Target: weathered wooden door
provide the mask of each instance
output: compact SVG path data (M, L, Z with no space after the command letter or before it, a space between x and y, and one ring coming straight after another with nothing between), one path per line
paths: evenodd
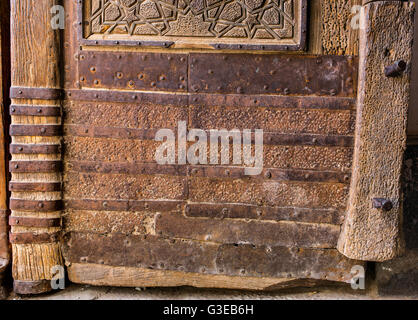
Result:
M359 57L358 29L352 25L352 7L362 1L250 0L75 0L55 1L12 0L13 31L12 148L11 216L15 289L23 294L48 290L55 266L65 262L71 282L101 285L130 286L180 286L263 289L314 283L322 280L350 282L352 266L365 264L348 258L336 249L346 215L351 181L356 184L360 178L352 174L355 139L357 95L365 97L358 89ZM194 143L184 135L203 131L208 141L213 130L231 130L244 136L245 130L263 130L262 166L258 175L246 175L246 164L232 158L233 142L223 162L211 162L207 154L197 163L191 163L186 155ZM175 156L165 165L156 161L156 153L164 142L156 139L161 129L171 130L175 139ZM381 258L352 253L344 244L350 243L352 227L347 225L340 249L347 256L361 260L376 260ZM382 4L402 13L406 24L410 23L412 8L400 4ZM383 63L393 62L392 58L408 60L409 51L397 58L398 49L390 47ZM240 152L257 152L240 146ZM379 5L370 7L379 15ZM63 11L66 25L60 24ZM360 146L357 157L365 152ZM405 42L412 32L407 29Z

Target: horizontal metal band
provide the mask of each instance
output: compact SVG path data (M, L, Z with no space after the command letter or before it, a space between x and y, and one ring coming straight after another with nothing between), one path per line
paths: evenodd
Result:
M265 107L313 109L350 110L355 109L355 99L344 97L325 97L303 96L269 95L220 94L208 94L204 93L182 94L174 94L157 92L153 93L135 92L124 92L112 90L91 90L85 89L81 90L68 90L65 97L70 100L81 101L125 102L137 103L151 103L155 104L179 106L196 105L220 106Z
M11 87L10 92L10 98L15 99L29 99L52 100L59 100L62 95L62 90L54 88L46 88L24 87Z
M349 183L350 179L350 173L327 171L320 171L281 169L263 169L259 175L245 175L245 168L230 167L222 166L199 166L177 165L160 165L152 163L114 163L83 161L70 161L69 166L71 171L82 172L107 173L139 174L150 175L158 174L165 175L174 175L187 176L185 175L211 178L264 180L283 181L317 182L342 183Z
M219 106L232 107L261 107L291 109L317 109L340 110L354 110L356 102L354 98L336 97L301 96L266 95L255 95L233 94L191 94L189 105Z
M268 145L289 145L324 146L353 147L354 143L354 137L350 136L328 135L304 134L283 134L279 133L265 132L263 142ZM102 127L98 127L83 125L64 125L64 135L86 137L122 139L155 140L157 129L138 129L124 128ZM173 130L177 130L174 127Z
M9 171L13 173L41 173L56 172L60 172L62 168L62 161L10 161L9 166Z
M51 291L52 291L51 284L51 280L26 281L14 280L13 285L13 291L18 294L23 295L33 295L45 293Z
M15 116L19 115L28 116L61 116L61 107L57 106L46 106L26 105L11 105L10 108L10 115Z
M162 212L181 211L184 209L185 201L158 201L124 200L108 200L72 199L65 201L65 208L68 209L100 211L155 211Z
M9 190L12 192L48 192L61 191L61 183L59 182L10 182L9 185Z
M60 227L61 222L61 218L42 218L22 217L10 216L9 219L9 225L12 226L34 227L45 228L56 227Z
M81 90L67 90L65 97L70 100L83 101L97 101L120 102L143 103L149 103L165 105L182 106L188 106L188 94L174 94L157 92L153 93L147 92L148 93L134 91L130 92L103 90L92 90L85 89Z
M188 175L193 176L212 178L246 179L266 180L281 181L289 181L312 182L343 183L349 183L350 179L350 173L326 171L297 170L295 169L263 169L259 175L246 175L244 168L212 166L188 166Z
M59 238L59 233L57 232L55 233L50 233L52 234L44 233L39 234L29 233L9 233L9 239L10 243L15 244L22 244L43 243L50 243L57 242Z
M113 163L82 161L72 161L68 163L69 168L71 171L82 172L109 173L139 174L148 175L160 174L163 175L174 175L187 176L187 167L183 165L166 165L162 166L155 163L150 163L146 164L142 163L119 163L111 162Z
M121 40L96 40L82 39L79 41L81 45L90 46L113 46L118 45L138 47L156 47L167 48L171 47L174 43L175 42L169 41L143 41Z
M256 220L279 221L293 221L311 223L322 223L340 225L344 219L344 210L332 209L320 209L289 207L271 207L240 204L219 204L197 203L188 203L185 208L185 213L187 217L197 218L230 219L249 219Z
M23 211L46 212L52 212L61 210L63 206L62 205L62 200L44 201L27 200L15 199L10 199L10 210Z
M62 133L62 126L60 125L11 125L10 128L10 135L13 136L60 136Z
M61 150L61 145L53 144L49 145L33 144L14 144L10 145L10 153L13 154L60 154Z

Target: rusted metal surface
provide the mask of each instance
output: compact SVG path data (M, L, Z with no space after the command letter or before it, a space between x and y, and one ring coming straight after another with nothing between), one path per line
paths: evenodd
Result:
M391 210L393 207L393 203L389 199L379 198L376 198L372 199L373 208L380 209L387 212Z
M190 95L189 104L192 106L196 105L209 106L240 107L263 107L287 109L318 109L341 110L355 110L355 98L339 97L313 96L306 97L302 96L265 95L232 94L220 94L192 93Z
M13 173L41 173L56 172L60 172L62 167L61 161L10 161L9 166L9 171Z
M341 227L322 224L313 224L280 222L246 221L231 220L227 221L201 218L200 219L186 218L182 214L168 213L162 213L157 216L156 220L155 229L157 233L165 237L187 239L201 241L210 241L220 243L250 243L256 245L283 246L288 247L313 248L335 248Z
M305 134L301 135L291 134L269 133L265 133L264 138L264 143L270 145L295 145L318 146L328 146L351 147L354 145L354 138L351 136L345 136L323 135L315 135Z
M362 265L363 263L345 258L335 250L312 249L260 246L237 244L224 244L204 243L186 240L166 239L153 236L128 236L120 234L104 235L89 233L68 233L64 238L64 255L67 261L74 263L86 263L154 269L213 274L221 274L233 276L267 276L282 278L290 277L301 278L310 278L337 281L349 281L352 275L346 271L356 264Z
M61 135L62 131L62 127L59 125L11 125L10 128L10 135L13 136L57 136Z
M275 221L294 221L312 223L321 223L338 225L342 223L344 219L344 211L335 209L311 209L291 207L271 207L250 205L234 204L217 204L195 203L189 203L185 208L186 217L195 218L228 219L243 219Z
M9 184L9 190L13 192L48 192L61 191L61 183L59 182L19 182L11 181Z
M64 125L64 131L66 135L85 137L107 138L120 139L131 139L150 140L154 140L158 129L139 129L123 128L101 127L97 127L85 125Z
M51 144L46 145L36 144L11 144L10 147L10 153L13 154L56 154L60 153L61 147L61 145Z
M157 201L113 200L93 200L85 199L81 200L75 199L65 200L65 208L68 209L89 210L100 211L140 211L161 212L182 211L184 207L185 203L184 201L162 201Z
M11 87L10 92L10 98L15 99L30 99L53 100L57 100L61 98L62 94L62 90L59 89L47 88L21 87Z
M152 92L136 92L138 91L131 92L111 90L94 90L84 89L82 90L67 90L65 96L67 100L82 101L106 101L110 102L145 103L162 104L182 106L188 106L188 95L184 94L176 94Z
M10 108L10 115L15 116L15 115L32 116L60 116L61 114L61 108L58 106L46 106L24 105L11 105Z
M56 242L59 238L59 234L57 233L42 233L38 234L32 233L26 232L28 233L10 233L9 236L10 243L15 244L19 244L40 243L49 243Z
M245 168L231 168L219 166L189 166L189 174L194 176L212 178L235 179L246 179L251 180L255 179L260 180L285 181L295 181L318 182L341 183L348 183L350 179L350 175L345 173L337 172L323 172L319 171L297 170L287 169L289 170L275 169L263 169L260 175L251 176L245 175Z
M28 281L24 281L14 280L13 284L13 288L14 292L18 292L19 294L26 295L33 295L40 294L51 291L51 282L50 280Z
M9 225L12 226L33 227L47 228L54 227L59 227L61 222L61 218L40 218L24 217L10 216L9 219Z
M153 53L149 52L145 53L133 52L108 52L86 51L79 54L79 65L80 83L82 87L97 88L108 88L132 90L165 91L171 91L186 92L187 88L188 66L187 55L183 54Z
M62 201L60 200L48 201L42 200L40 201L30 200L10 199L10 206L11 210L22 211L46 212L52 212L60 210L62 207Z
M350 56L263 55L239 54L209 54L191 53L189 59L190 67L189 88L190 92L254 94L279 94L355 97L355 82L357 71L357 59Z

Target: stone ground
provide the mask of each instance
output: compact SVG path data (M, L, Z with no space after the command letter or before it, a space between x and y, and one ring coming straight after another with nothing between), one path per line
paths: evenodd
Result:
M66 290L34 297L22 297L12 294L9 297L10 300L384 300L388 299L405 300L418 300L418 292L415 297L398 295L399 296L378 296L376 287L372 285L368 285L369 289L360 291L354 291L349 287L337 287L302 288L269 292L256 292L229 290L199 289L189 287L171 288L147 288L149 289L138 288L95 287L91 286L71 284Z

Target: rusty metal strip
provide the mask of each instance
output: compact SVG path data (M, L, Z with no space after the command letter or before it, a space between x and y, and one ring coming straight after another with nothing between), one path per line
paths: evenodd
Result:
M80 101L92 101L115 102L147 103L177 106L188 106L188 94L175 94L154 92L156 93L146 92L148 93L133 91L132 92L109 90L91 90L87 89L79 90L76 89L72 90L68 90L65 95L66 99Z
M264 94L309 95L351 97L355 97L355 80L357 76L357 58L350 56L317 56L295 55L283 55L224 54L191 53L189 59L190 66L189 87L190 92L196 92L231 94Z
M77 136L84 137L109 138L116 139L129 139L150 140L154 140L158 129L140 129L122 128L100 127L95 127L83 125L64 125L64 131L65 135Z
M51 200L53 201L40 200L38 201L34 200L11 199L10 200L10 210L23 211L48 212L52 212L61 210L62 208L62 201L60 200Z
M185 213L187 217L195 218L230 219L247 219L258 220L281 221L291 221L313 223L322 223L340 225L344 219L344 210L330 209L319 209L288 207L270 207L250 205L240 204L218 204L196 203L191 203L185 206Z
M61 151L61 145L52 144L50 145L27 144L26 144L14 144L10 145L10 153L13 154L59 154Z
M14 292L23 295L32 295L41 294L52 290L51 285L51 280L28 281L26 281L14 280L13 283L13 288Z
M135 162L127 163L104 162L82 161L72 161L68 163L68 165L71 171L79 172L83 172L106 173L106 174L113 173L134 174L153 175L157 174L166 175L187 176L187 167L184 165L159 165L155 163L139 163Z
M13 136L60 136L62 133L62 126L60 125L11 125L10 128L10 135Z
M245 174L245 168L210 166L190 166L188 169L190 175L193 176L213 178L248 179L282 181L320 182L333 183L349 183L350 179L350 173L327 171L295 170L297 169L263 169L260 174L251 176Z
M305 134L285 134L265 132L264 135L264 144L271 145L287 145L291 146L295 145L320 146L353 147L354 143L354 138L351 136L323 135ZM137 129L125 128L103 127L97 127L85 125L64 125L64 131L65 135L87 137L121 139L155 140L157 129ZM209 131L206 132L209 136Z
M9 219L9 225L12 226L34 227L45 228L56 227L60 227L61 223L61 218L42 218L22 217L10 216Z
M164 53L140 52L117 52L119 53L104 51L86 51L79 54L79 71L80 77L79 82L82 87L97 88L135 90L187 92L188 74L188 63L186 54Z
M72 199L65 201L65 209L100 211L153 211L164 212L179 211L183 210L185 203L184 201L152 201L130 200L110 200Z
M59 182L13 182L13 181L9 183L9 190L12 192L48 192L61 191L61 183Z
M264 143L268 145L290 145L319 146L324 146L347 147L354 147L354 137L350 136L323 135L296 134L264 133Z
M15 116L15 115L32 116L57 116L55 117L61 116L61 107L57 106L49 106L23 105L11 105L10 108L10 115Z
M39 234L29 233L9 233L9 239L10 243L15 244L22 244L43 243L50 243L58 241L59 237L59 233L50 233L52 234L44 233Z
M59 172L61 171L62 165L61 161L10 161L9 166L9 171L13 173L40 173Z
M332 183L349 183L350 177L350 173L327 171L293 170L289 169L285 170L281 169L263 169L259 175L245 175L245 168L212 166L163 165L159 165L154 163L135 163L114 162L108 163L104 162L84 161L72 161L68 164L71 171L80 172L108 173L137 174L152 175L156 174L169 175L192 176L214 178L247 179L281 181L321 182Z
M274 108L309 109L345 110L354 110L356 101L354 98L340 97L328 97L308 96L310 97L296 96L270 95L254 95L232 94L201 94L191 94L189 103L192 107L193 105L214 106L237 107L265 107Z
M62 89L48 88L23 87L11 87L10 92L10 98L15 99L29 99L52 100L59 100L62 95Z

